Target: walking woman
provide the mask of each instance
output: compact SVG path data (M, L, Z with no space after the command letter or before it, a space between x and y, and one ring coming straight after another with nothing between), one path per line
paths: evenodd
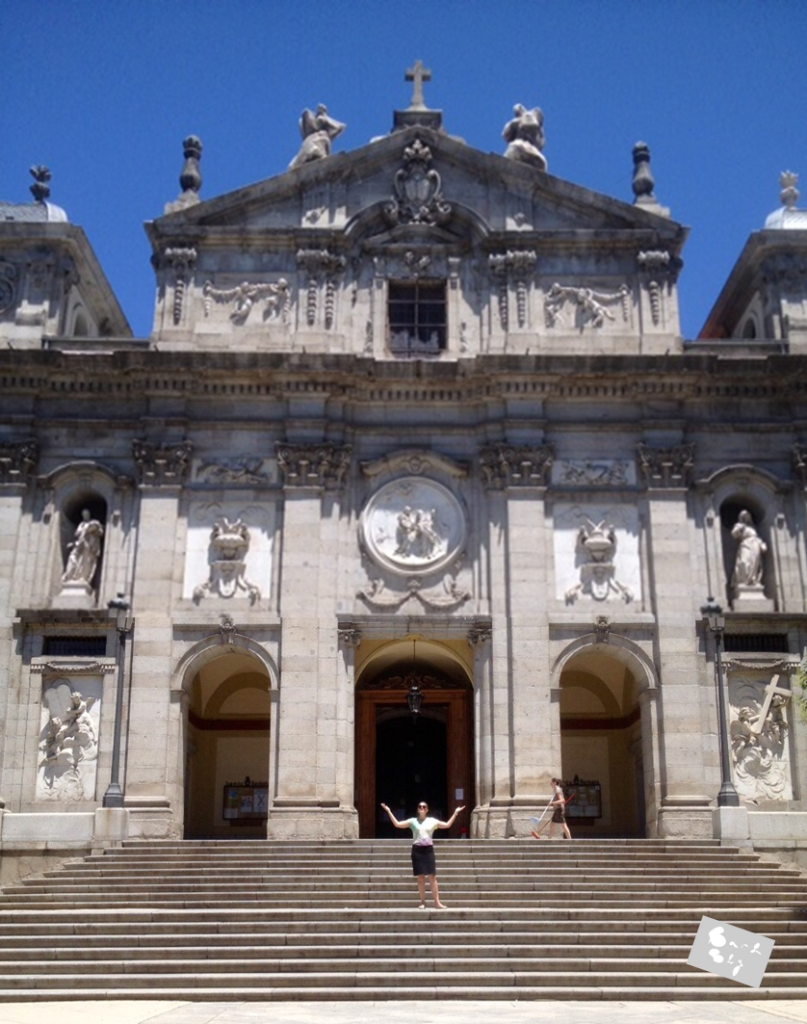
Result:
M445 909L445 905L440 902L435 863L433 840L433 834L438 829L447 829L451 827L459 814L464 810L464 806L458 807L447 823L428 816L428 803L420 802L417 807L417 817L398 822L387 804L382 803L381 807L386 811L394 827L400 829L410 828L413 834L412 856L413 874L417 879L420 903L418 908L425 909L425 878L428 877L431 891L436 909Z

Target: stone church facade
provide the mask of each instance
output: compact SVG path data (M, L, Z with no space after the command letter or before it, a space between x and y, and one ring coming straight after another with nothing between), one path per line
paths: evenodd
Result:
M40 191L33 204L0 204L0 558L0 843L7 858L97 845L124 837L386 837L380 801L407 815L422 796L440 816L466 806L451 834L478 837L527 836L558 775L578 794L569 816L574 836L702 837L715 835L804 863L807 858L807 729L800 715L799 663L805 646L807 427L801 410L807 384L807 217L797 209L794 178L784 181L783 206L749 241L697 340L681 339L676 288L686 232L656 200L646 146L634 148L633 203L620 202L552 176L543 161L541 112L515 108L503 156L478 152L444 130L441 113L426 107L417 73L412 105L395 113L393 131L356 150L330 152L343 126L321 108L303 115L304 146L287 172L229 194L201 200L200 142L186 139L181 196L147 227L158 284L153 333L134 339L85 237ZM709 597L722 605L726 751L740 806L714 809L721 776L714 636L701 609Z

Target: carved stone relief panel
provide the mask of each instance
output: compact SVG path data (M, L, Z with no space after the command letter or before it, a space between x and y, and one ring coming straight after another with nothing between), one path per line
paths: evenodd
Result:
M767 675L752 668L731 669L729 676L729 725L733 781L741 798L755 801L788 801L793 799L788 738L789 691L770 683Z
M213 599L258 601L270 592L275 525L275 506L271 504L254 504L246 502L200 502L193 502L188 511L187 539L182 597L187 600L204 601Z
M228 456L201 458L192 460L192 482L203 483L218 487L248 487L267 486L277 478L273 472L274 458L244 453Z
M568 604L586 601L619 601L630 604L641 599L641 576L639 552L639 519L637 509L632 505L579 504L559 503L554 506L554 544L556 587L556 597Z
M545 295L544 304L546 327L553 328L582 330L603 328L608 322L626 324L630 323L631 297L630 290L627 284L623 284L615 291L600 291L587 286L565 285L554 283Z
M411 476L389 482L372 496L361 516L361 533L365 548L377 564L399 575L421 575L439 571L459 556L464 548L467 530L466 516L458 499L444 486L428 478Z
M101 678L88 675L81 675L69 678L61 677L44 682L40 716L39 757L36 794L38 800L71 802L95 799L98 751L103 685Z
M600 487L604 486L617 487L635 486L637 480L635 460L604 458L595 458L593 459L559 459L554 461L551 473L552 484L557 486L578 487Z
M284 325L288 324L291 301L291 293L287 279L280 277L276 282L255 282L243 281L231 288L216 288L210 280L205 282L203 289L205 318L211 317L213 301L227 307L230 321L236 325L242 325L248 322L274 322ZM252 312L257 303L258 311Z

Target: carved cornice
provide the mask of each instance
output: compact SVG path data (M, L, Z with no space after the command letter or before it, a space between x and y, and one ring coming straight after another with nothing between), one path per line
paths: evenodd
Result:
M39 458L39 444L36 439L32 438L21 441L11 442L0 442L0 486L26 484L36 468Z
M494 444L480 448L480 467L483 477L483 484L488 489L499 489L516 486L546 486L554 457L554 448L550 445L544 445L539 447L502 444Z
M643 443L638 443L637 450L639 466L647 486L653 488L684 488L689 486L694 463L695 443L689 443L668 448L652 448Z
M89 674L111 674L116 671L117 663L114 658L96 659L89 660L76 658L68 659L51 659L45 660L33 659L30 667L31 673L42 674L74 675Z
M408 449L394 452L382 458L360 463L362 474L372 478L385 472L394 473L401 471L417 476L438 472L456 478L468 477L468 467L437 452L414 449Z
M188 440L171 444L161 444L135 438L132 442L132 452L138 471L139 484L150 486L175 486L183 484L189 471L192 443Z
M293 444L279 441L276 445L278 464L282 477L284 486L288 488L307 487L336 490L342 487L350 466L352 447L348 445L341 446L328 442L313 444Z

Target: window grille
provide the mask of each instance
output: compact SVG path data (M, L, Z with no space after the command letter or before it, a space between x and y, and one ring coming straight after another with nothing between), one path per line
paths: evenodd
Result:
M419 282L410 283L389 282L388 291L389 348L395 355L408 356L436 355L445 349L447 332L446 290L444 282Z
M755 652L768 653L789 653L788 634L771 633L757 634L733 634L725 633L724 638L724 648L726 652L749 653Z
M107 648L106 636L45 636L44 641L43 654L54 656L71 656L94 657L105 656Z

